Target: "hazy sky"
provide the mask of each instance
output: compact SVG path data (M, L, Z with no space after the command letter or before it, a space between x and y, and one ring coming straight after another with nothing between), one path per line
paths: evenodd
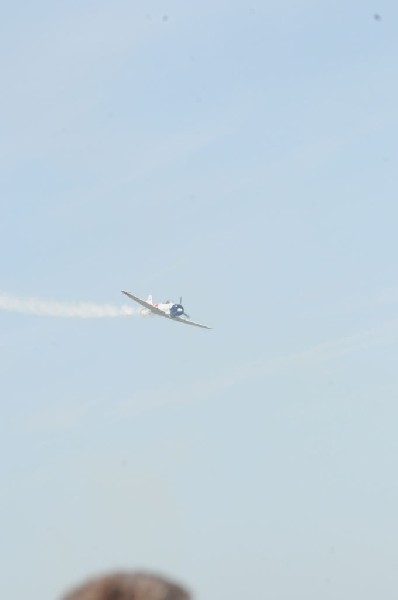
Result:
M398 375L397 191L398 187L398 4L392 0L338 2L329 0L178 1L28 0L0 6L0 243L1 263L0 306L44 302L126 305L121 289L159 301L181 296L192 319L214 326L212 332L138 316L103 319L47 317L0 311L1 488L0 519L1 598L51 600L85 576L119 567L143 567L163 572L190 585L199 600L289 599L396 600L398 591Z

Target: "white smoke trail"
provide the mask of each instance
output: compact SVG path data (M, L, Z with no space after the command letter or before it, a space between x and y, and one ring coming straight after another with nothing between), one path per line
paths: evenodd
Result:
M31 297L23 298L7 294L0 294L0 311L5 311L30 315L69 318L98 318L96 319L135 316L139 314L139 310L133 308L127 305L123 305L119 307L107 304L101 305L90 303L67 303Z

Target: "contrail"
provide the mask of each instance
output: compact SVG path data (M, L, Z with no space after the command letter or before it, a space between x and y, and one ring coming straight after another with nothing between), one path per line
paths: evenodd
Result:
M96 319L135 316L139 315L139 310L136 310L127 305L123 305L119 307L107 304L103 305L83 302L79 303L60 302L32 297L21 298L16 296L0 293L0 311L5 311L30 315L54 317L67 318L98 318Z

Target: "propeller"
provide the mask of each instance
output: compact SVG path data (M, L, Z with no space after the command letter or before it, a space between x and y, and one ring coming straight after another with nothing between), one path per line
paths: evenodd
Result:
M185 312L183 308L183 312L182 314L188 319L190 319L190 316L186 313ZM182 307L182 296L180 296L180 304Z

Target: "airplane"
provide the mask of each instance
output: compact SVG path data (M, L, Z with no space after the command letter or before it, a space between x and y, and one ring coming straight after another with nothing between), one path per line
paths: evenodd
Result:
M157 315L165 317L181 323L187 324L206 329L211 329L211 327L192 321L189 316L184 311L182 304L182 298L180 298L180 303L175 303L169 300L163 303L154 304L152 300L152 295L149 295L146 301L143 300L127 291L123 291L121 292L144 307L141 311L141 315L145 317L150 316ZM183 314L187 318L182 318Z

